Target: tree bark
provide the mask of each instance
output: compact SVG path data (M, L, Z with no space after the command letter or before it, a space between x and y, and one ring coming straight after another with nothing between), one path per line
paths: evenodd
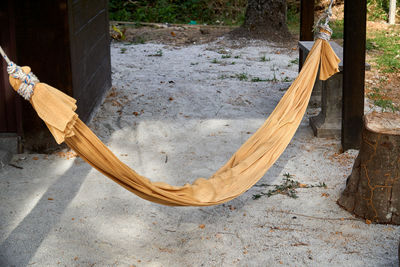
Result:
M389 21L388 19L389 24L394 25L395 23L396 7L396 0L390 0L389 9Z
M291 35L287 27L286 20L286 0L248 0L248 3L245 15L245 21L241 28L235 31L237 34L258 39L265 39L275 41L286 41L291 39Z
M362 218L371 220L372 222L390 224L400 224L400 116L392 113L372 113L364 116L364 126L362 134L362 142L359 154L354 164L352 172L347 181L346 188L339 199L338 204L347 210Z

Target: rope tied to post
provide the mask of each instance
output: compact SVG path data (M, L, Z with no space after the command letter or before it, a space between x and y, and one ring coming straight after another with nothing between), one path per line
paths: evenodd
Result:
M331 0L331 1L328 7L315 24L313 29L314 35L314 40L321 39L328 41L330 40L333 33L333 31L330 27L329 25L330 19L332 15L332 10L333 0Z
M29 101L31 98L33 94L36 83L39 83L39 79L31 72L30 71L27 75L22 69L22 68L11 61L9 59L5 53L1 46L0 47L0 53L7 63L7 73L13 77L13 78L18 79L22 82L19 87L17 91L17 93L21 95L24 99Z

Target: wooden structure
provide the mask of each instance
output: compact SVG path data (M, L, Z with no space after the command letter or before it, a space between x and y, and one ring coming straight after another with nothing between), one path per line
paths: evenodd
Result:
M1 44L7 51L13 61L20 65L29 65L40 80L45 82L65 92L78 100L78 113L81 119L85 121L89 119L94 108L100 104L105 93L111 86L111 71L109 41L108 8L108 0L41 0L35 1L23 0L19 1L5 0L0 3L1 8L0 17L3 26L0 32ZM1 61L2 74L0 78L0 95L11 95L4 100L0 100L0 109L7 109L6 118L0 116L0 132L16 133L25 137L27 148L42 150L55 145L44 124L35 114L29 104L24 101L22 106L18 103L22 100L9 88L7 77L5 73L5 62Z
M314 14L314 2L316 1L310 0L301 0L300 5L300 41L312 41L314 40L313 36ZM299 71L301 70L303 62L305 61L305 57L304 53L300 48L299 53Z
M364 102L365 94L364 90L365 78L365 60L366 28L367 0L360 0L356 1L346 0L344 6L344 62L343 85L343 100L342 123L342 149L346 150L360 147L364 112Z
M341 135L343 150L354 148L359 148L361 142L362 120L364 113L364 90L365 68L365 53L366 31L366 0L353 1L345 0L344 29L343 82L342 129ZM312 31L312 26L314 22L314 0L301 0L301 4L300 41L305 41L309 38ZM300 53L300 59L303 57Z
M8 82L8 75L6 70L6 66L3 61L0 65L0 133L15 133L22 134L21 105L20 99L13 91ZM15 44L15 18L8 15L14 13L13 6L9 3L12 1L0 1L0 24L2 28L0 32L0 43L7 54L14 58L16 57Z
M393 113L372 113L365 116L360 152L354 164L352 173L348 179L346 188L338 201L339 205L358 216L379 223L385 223L400 224L400 120L400 116Z

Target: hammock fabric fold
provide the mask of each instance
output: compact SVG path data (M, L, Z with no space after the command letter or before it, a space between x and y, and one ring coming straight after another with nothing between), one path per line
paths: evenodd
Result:
M325 80L337 72L339 60L327 41L317 38L299 75L282 98L272 113L259 129L246 141L224 166L208 179L199 178L192 184L186 184L182 186L172 186L162 182L153 182L137 173L119 160L76 115L76 100L56 89L44 83L37 83L30 101L39 116L46 124L58 143L64 142L83 159L99 171L128 190L143 198L160 204L172 206L210 206L226 202L242 194L255 184L281 155L294 135L305 113L318 72L320 69L320 79ZM10 76L10 83L16 91L20 87L21 81ZM30 67L22 67L25 74L30 72Z

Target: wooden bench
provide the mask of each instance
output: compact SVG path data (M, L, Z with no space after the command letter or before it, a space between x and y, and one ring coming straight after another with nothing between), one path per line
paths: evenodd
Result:
M310 106L315 107L321 107L321 112L316 116L310 118L310 125L314 131L314 135L318 137L341 137L342 118L343 72L343 48L335 42L331 41L330 44L338 57L342 60L339 64L339 68L340 72L334 75L325 81L321 81L318 77L315 83L310 101ZM305 60L314 43L313 41L299 41L299 48L303 54L303 59ZM365 69L370 71L370 65L366 64ZM302 66L304 62L299 62L300 66Z

